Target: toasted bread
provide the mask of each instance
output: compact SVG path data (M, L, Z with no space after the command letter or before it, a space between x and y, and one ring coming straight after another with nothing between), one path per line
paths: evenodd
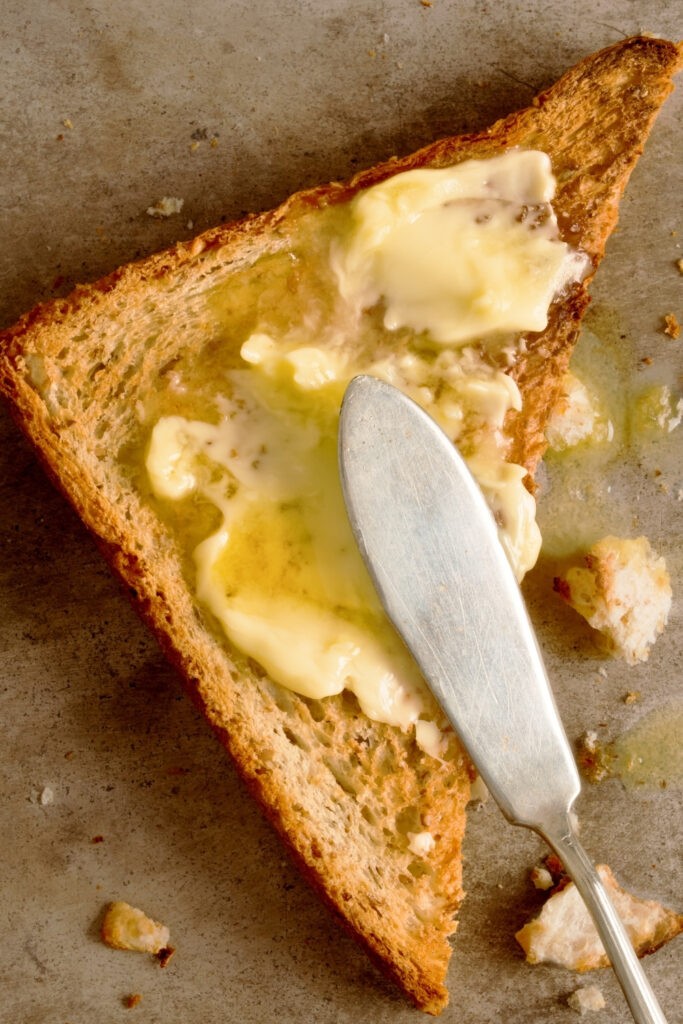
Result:
M552 304L547 330L527 338L526 350L509 370L522 392L523 410L508 416L509 458L525 466L531 478L544 449L544 427L566 369L588 299L586 289L617 218L619 199L681 60L677 46L655 38L634 38L585 59L527 107L478 134L441 140L415 154L378 165L345 184L334 183L295 195L276 210L206 232L193 241L125 267L63 299L36 308L0 337L0 387L49 472L95 535L99 545L234 760L249 787L311 881L344 922L421 1009L437 1014L448 1002L445 981L455 914L463 895L461 849L471 769L453 736L443 762L422 752L409 732L369 720L345 694L312 702L273 683L260 667L230 647L198 602L185 576L187 553L180 551L170 528L147 499L140 466L136 472L124 455L144 442L137 404L159 387L180 351L200 353L218 340L205 298L218 281L227 286L234 274L271 253L282 251L297 220L309 211L346 202L363 189L408 169L448 166L467 159L486 159L515 147L540 149L549 155L558 184L554 205L563 239L588 255L591 272ZM430 850L416 853L409 836L425 829L436 840Z

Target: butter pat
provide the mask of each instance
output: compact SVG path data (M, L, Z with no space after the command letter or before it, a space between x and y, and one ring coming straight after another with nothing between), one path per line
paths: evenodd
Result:
M551 203L555 185L548 156L542 152L515 150L487 161L469 160L450 168L409 171L370 188L353 201L354 224L350 240L334 249L333 260L341 294L359 310L384 302L384 325L390 330L409 328L440 344L460 344L497 332L542 331L547 325L551 300L569 283L580 280L586 269L586 260L561 241Z

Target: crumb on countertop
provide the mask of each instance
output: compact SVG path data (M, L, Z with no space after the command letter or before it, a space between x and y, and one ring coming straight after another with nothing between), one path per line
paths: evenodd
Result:
M560 890L555 892L546 900L539 915L523 927L515 936L525 953L528 963L553 963L571 970L582 972L607 966L609 962L594 924L574 883L570 881ZM654 901L641 899L630 894L620 887L608 865L599 865L597 870L623 922L635 949L639 956L652 952L683 931L683 916Z
M157 954L169 945L170 932L167 927L151 919L141 910L123 901L114 901L108 907L102 924L101 933L103 942L113 948Z
M548 868L541 865L535 865L530 872L530 879L535 888L543 891L547 891L553 887L554 883L552 875Z
M580 737L577 743L577 760L584 776L592 783L597 783L608 777L611 773L610 765L611 761L611 756L605 747L599 743L597 733L593 730L589 730Z
M606 1007L606 1003L604 997L601 991L598 987L593 985L580 988L576 990L568 996L567 1001L568 1006L580 1014L583 1015L588 1012L598 1011Z
M616 657L621 656L631 665L647 660L651 646L663 631L668 619L672 595L669 577L664 559L658 556L644 536L629 539L607 536L592 546L585 555L583 565L569 568L563 576L554 579L554 589L599 633L608 652Z
M164 196L153 205L147 208L146 212L149 216L157 218L169 217L169 216L180 213L185 201L181 198Z
M175 947L171 946L167 946L159 950L155 955L161 968L165 968L168 964L176 951Z
M561 391L547 425L545 433L549 447L556 451L562 451L588 440L594 443L612 442L614 435L613 423L605 417L596 398L576 375L567 371L561 380Z
M680 325L674 313L669 313L664 316L664 321L663 332L672 338L677 339L680 335Z
M139 993L134 993L124 997L123 1001L125 1008L131 1009L135 1007L140 1003L142 999L142 995Z
M623 702L629 705L635 703L640 700L642 695L640 691L627 691L623 698Z

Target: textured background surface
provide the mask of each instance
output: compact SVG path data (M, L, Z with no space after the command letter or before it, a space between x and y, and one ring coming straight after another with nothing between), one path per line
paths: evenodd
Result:
M300 882L153 643L129 608L79 523L52 489L2 409L0 413L0 716L0 997L3 1020L19 1024L86 1024L136 1020L168 1024L398 1022L418 1020ZM301 186L336 177L449 132L474 129L521 105L586 53L643 29L673 38L683 34L677 3L615 0L580 6L565 3L381 2L177 2L6 1L2 18L0 324L5 325L36 302L242 211L267 208ZM661 315L674 309L682 320L678 237L681 181L680 92L666 106L623 203L621 221L595 285L590 327L606 350L604 366L620 366L627 397L648 382L680 385L682 344L660 334ZM562 970L524 966L512 935L538 901L526 878L542 847L534 836L506 825L491 805L472 815L466 846L466 900L450 976L452 999L444 1024L506 1022L557 1024L576 1018L563 1002L578 980ZM597 660L587 633L549 594L552 565L545 558L528 583L527 593L571 739L590 727L612 737L657 705L678 699L683 656L680 603L647 665L634 669ZM630 791L611 781L587 789L580 805L587 846L635 891L681 907L681 788ZM678 594L682 582L680 432L623 451L609 468L615 521L645 532L667 558ZM102 908L112 897L129 900L170 925L178 953L165 972L140 955L110 951L97 940ZM672 1022L683 1020L679 998L683 948L680 938L646 964ZM613 978L603 971L596 980L610 1005L596 1020L617 1024L627 1017ZM156 222L144 210L164 194L185 199L182 215ZM571 501L556 488L544 498L543 516L564 515ZM144 996L136 1010L126 1010L121 999L134 991ZM625 690L642 690L642 702L623 705ZM37 797L49 785L55 802L42 807ZM655 360L642 374L637 368L644 354Z

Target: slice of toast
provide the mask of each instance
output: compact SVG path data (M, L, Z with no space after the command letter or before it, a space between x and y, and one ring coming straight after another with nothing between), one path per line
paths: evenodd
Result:
M348 201L361 190L401 171L493 157L513 147L540 149L549 155L558 184L554 205L563 239L589 255L590 275L552 303L547 330L527 337L526 350L509 369L523 396L523 411L508 415L509 457L533 472L544 449L544 427L568 362L587 300L586 287L616 220L619 199L681 60L678 47L661 39L633 38L585 59L522 111L478 134L441 140L411 156L376 166L346 184L331 184L295 195L278 209L206 232L191 242L120 269L98 283L76 289L72 296L36 308L0 337L0 387L48 471L94 533L103 552L236 763L244 779L307 876L350 929L420 1008L437 1014L447 1003L445 983L455 913L463 895L461 849L471 769L452 735L443 761L422 752L411 733L370 720L346 693L315 702L274 684L260 666L233 649L201 606L187 581L188 552L180 548L170 527L151 500L139 455L149 431L139 412L151 394L164 392L178 358L215 359L223 344L219 317L209 300L218 285L225 290L253 263L285 250L299 220L312 211ZM428 831L435 842L421 850L410 837ZM203 385L209 389L216 364L209 362Z

